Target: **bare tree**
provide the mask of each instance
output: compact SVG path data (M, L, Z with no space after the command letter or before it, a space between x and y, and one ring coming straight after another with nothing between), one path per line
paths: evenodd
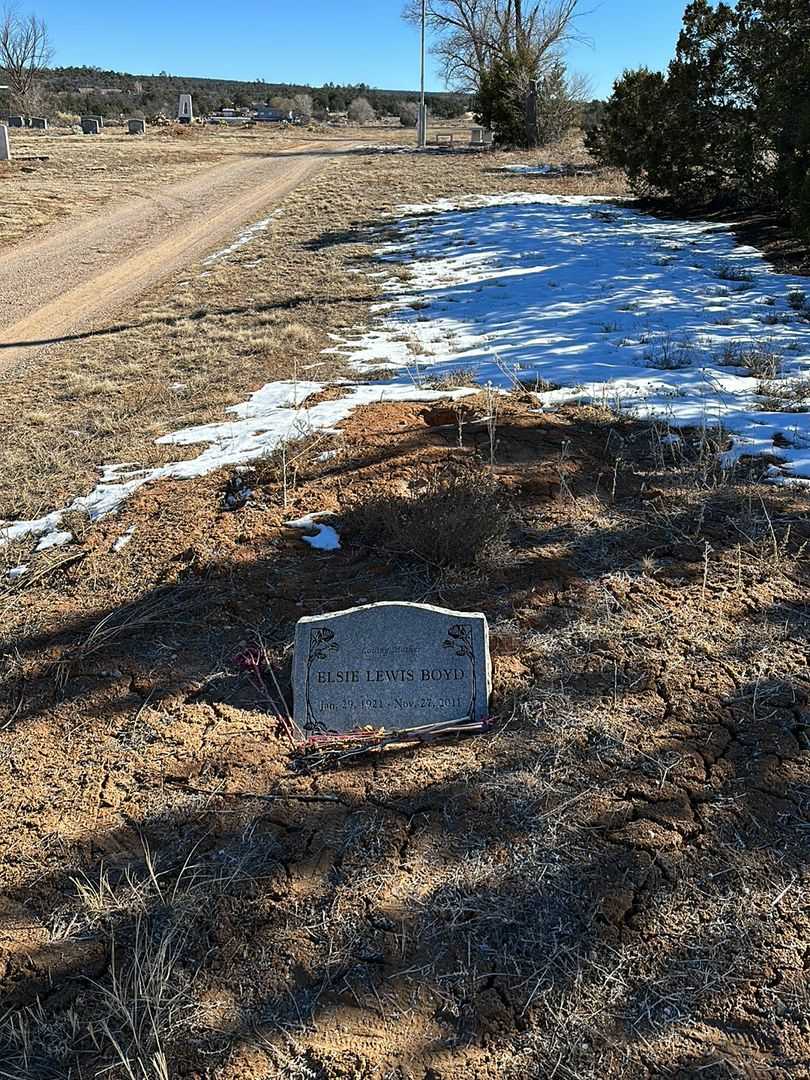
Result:
M305 123L309 123L313 115L313 99L311 95L303 92L295 95L292 100L293 107L293 111L296 117Z
M50 61L53 53L49 40L46 24L34 14L22 16L16 7L4 8L0 20L0 75L7 83L10 89L12 100L21 112L29 114L36 111L37 104L40 99L39 77Z
M366 97L361 96L354 99L350 104L348 110L348 116L350 120L361 125L373 121L376 117L376 113Z
M435 38L433 52L442 59L445 81L453 88L480 95L483 87L492 81L493 71L497 70L502 81L508 75L510 94L522 103L528 145L537 145L535 99L539 81L559 63L563 46L576 36L576 21L581 9L581 0L487 0L427 0L426 6L428 25ZM410 21L419 22L421 18L421 0L408 0L404 16Z
M497 36L497 25L494 18L498 0L427 0L426 9L428 27L434 36L433 52L442 60L444 78L448 86L463 92L477 92L490 59L494 42ZM417 24L421 21L421 0L408 0L404 14L407 20Z
M399 116L401 126L408 128L416 128L418 123L419 107L417 103L409 101L402 101L397 106L396 111Z

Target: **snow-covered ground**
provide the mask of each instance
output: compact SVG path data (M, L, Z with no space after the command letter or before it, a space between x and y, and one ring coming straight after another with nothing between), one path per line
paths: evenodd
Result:
M307 406L307 400L324 388L319 382L270 382L216 423L182 429L158 439L159 444L204 447L196 457L145 470L133 462L102 465L98 486L66 507L31 521L0 522L0 544L34 535L41 549L69 541L71 533L59 529L66 511L84 511L94 520L116 511L145 484L198 477L223 467L245 464L308 432L331 431L358 406L380 401L435 400L449 393L424 387L425 380L463 370L477 381L509 390L516 380L554 386L538 396L545 406L572 401L604 402L677 426L722 424L734 440L725 462L747 454L767 454L781 462L769 469L773 482L810 483L810 412L766 409L762 376L738 365L742 360L779 373L769 384L783 388L810 377L810 317L797 309L810 280L775 274L754 248L738 246L723 226L654 219L596 197L568 197L517 193L403 207L402 237L379 250L386 297L372 326L334 345L363 374L379 369L394 378L346 385L344 397ZM224 257L268 226L266 218L217 257ZM405 263L412 275L406 283L386 269L389 262ZM474 391L455 388L449 395L457 397Z
M406 283L386 274L387 301L379 305L376 325L335 346L363 369L406 368L418 380L471 369L478 380L506 388L516 380L553 384L540 398L545 406L574 401L606 403L678 426L722 425L733 437L726 463L748 454L770 454L781 462L769 470L773 481L810 481L810 412L782 411L767 406L774 394L810 379L810 309L796 311L810 280L774 273L756 249L738 245L728 228L710 223L659 220L600 198L522 194L476 197L403 208L402 237L379 250L380 259L406 264L412 278Z
M431 401L447 396L447 392L421 389L407 379L377 384L347 385L345 397L304 407L307 399L325 388L322 384L313 382L276 382L265 385L245 402L225 409L233 418L220 422L183 429L159 438L157 442L164 445L200 445L205 447L196 457L148 469L131 462L101 466L101 480L88 495L76 498L69 506L32 520L0 522L0 545L34 536L40 538L37 551L72 540L72 533L59 529L66 512L83 512L95 521L119 510L130 496L145 485L167 480L185 480L204 476L221 468L245 464L269 453L284 442L316 432L331 432L359 406L384 401ZM457 389L451 395L459 397L476 391Z
M518 175L537 175L546 177L553 176L566 176L581 173L588 173L593 171L593 166L577 166L561 164L552 164L544 163L533 165L516 163L498 167L497 171Z

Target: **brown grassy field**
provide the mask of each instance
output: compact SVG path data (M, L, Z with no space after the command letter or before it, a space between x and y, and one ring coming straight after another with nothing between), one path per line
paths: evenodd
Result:
M461 437L443 408L378 404L352 414L340 439L300 442L295 479L284 491L277 459L259 462L247 478L254 497L234 511L225 500L232 472L142 489L114 519L72 522L74 544L33 557L31 572L0 591L0 740L3 867L0 888L0 1076L140 1080L469 1080L765 1077L792 1080L810 1076L807 1010L809 737L807 505L799 493L762 486L756 468L720 473L711 435L696 433L674 449L655 427L593 407L538 414L530 395L515 392L500 405L492 469L485 394L467 401ZM162 461L154 436L212 418L271 378L340 376L341 368L321 354L331 332L366 322L378 288L362 271L401 203L463 193L521 190L622 193L619 178L604 173L557 180L496 174L491 156L365 154L338 159L307 189L289 196L275 225L228 259L195 268L141 302L129 324L54 348L3 382L0 517L40 514L89 489L102 461ZM293 752L262 683L251 682L243 657L254 649L288 694L292 628L301 616L383 599L418 600L487 613L494 636L493 735L363 760L349 768L316 768ZM506 527L459 567L452 549L439 559L416 518L413 551L392 550L374 538L397 498L448 475L481 477L482 508L493 484L507 512ZM327 555L311 551L283 521L318 508L332 509L342 523L343 549ZM31 560L30 546L15 545L6 562ZM115 539L134 524L132 543L115 552ZM565 146L556 159L582 161L578 147Z
M13 161L0 163L0 252L7 246L33 237L41 228L66 219L93 213L109 204L155 192L175 182L197 175L200 169L209 168L235 158L274 151L308 138L337 137L379 142L396 141L406 136L395 129L349 128L342 129L257 127L237 128L196 125L190 128L176 125L148 128L146 137L131 137L120 127L107 125L99 137L75 134L73 130L53 128L47 132L11 130Z

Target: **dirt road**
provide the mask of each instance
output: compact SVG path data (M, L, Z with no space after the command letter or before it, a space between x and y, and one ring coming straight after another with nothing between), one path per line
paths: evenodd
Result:
M149 288L233 237L241 226L252 221L323 167L328 158L350 146L309 142L267 155L253 156L209 169L199 176L71 225L58 227L31 243L17 246L0 256L0 371L8 369L40 347L101 326Z

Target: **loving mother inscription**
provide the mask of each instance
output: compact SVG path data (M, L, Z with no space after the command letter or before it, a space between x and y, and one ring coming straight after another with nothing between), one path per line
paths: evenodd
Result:
M302 618L296 626L293 678L295 720L306 732L327 731L348 732L367 725L393 730L456 719L480 720L486 718L491 681L487 620L484 615L402 602L370 604L327 615Z

